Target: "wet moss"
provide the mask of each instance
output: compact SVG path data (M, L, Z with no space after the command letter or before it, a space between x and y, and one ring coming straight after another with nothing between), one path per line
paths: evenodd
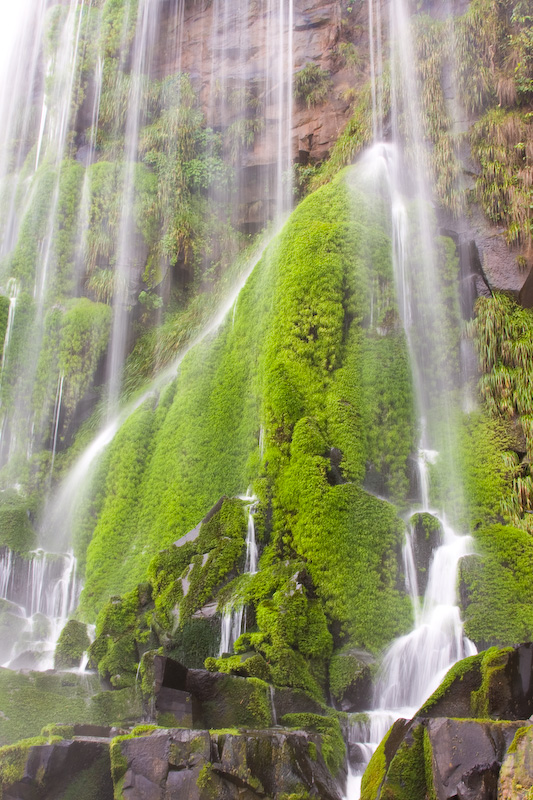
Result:
M338 719L334 717L326 717L309 713L295 713L283 715L281 722L282 725L293 728L313 731L320 734L322 738L321 749L324 760L333 776L337 775L345 761L346 753L346 748Z
M76 620L69 620L61 632L56 647L54 658L54 665L56 669L66 669L79 666L84 652L87 651L91 643L87 632L86 625Z

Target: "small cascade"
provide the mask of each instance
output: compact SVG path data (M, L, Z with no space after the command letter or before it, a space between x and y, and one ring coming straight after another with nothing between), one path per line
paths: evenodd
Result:
M54 463L55 459L60 418L63 394L64 378L64 374L60 373L58 381L55 404L54 403L53 426L52 451L52 455L50 469L50 475L53 474Z
M434 552L431 560L426 591L421 604L417 592L416 570L413 548L412 533L407 535L404 550L404 561L406 568L406 587L412 599L415 625L411 632L395 640L384 655L374 693L373 708L366 713L369 722L358 721L349 727L348 743L350 770L345 800L358 800L360 793L361 778L372 754L396 719L413 717L417 710L437 688L447 671L458 661L477 652L472 642L464 636L460 612L455 602L457 569L460 559L471 551L471 537L457 535L442 519L443 542Z
M243 606L236 609L230 604L225 609L222 616L221 627L221 637L219 651L219 658L228 653L233 653L233 645L242 633L242 627L244 612Z
M221 622L221 634L219 652L219 657L226 653L232 653L234 644L242 633L246 632L246 613L243 605L235 607L231 600L224 609ZM257 573L258 551L255 534L254 516L258 500L254 495L248 494L238 497L247 503L247 509L248 515L246 545L245 567L244 574L253 575Z
M46 553L41 550L35 551L27 558L18 555L4 547L0 555L0 600L2 612L0 619L0 659L3 666L44 670L52 668L54 652L59 635L69 616L77 604L80 587L76 574L76 560L71 553L61 555ZM12 633L15 629L17 633L16 641Z
M6 362L15 318L16 307L19 288L17 281L13 278L10 278L7 285L7 295L9 299L9 304L8 317L2 352L2 357L0 369L0 384Z

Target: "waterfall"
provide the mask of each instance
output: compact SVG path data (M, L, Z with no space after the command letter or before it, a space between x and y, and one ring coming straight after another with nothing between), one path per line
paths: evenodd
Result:
M46 553L41 550L30 553L28 557L21 557L4 547L0 552L0 599L3 603L2 622L0 626L0 661L4 667L16 668L49 669L53 667L54 652L58 637L69 616L75 608L78 600L80 587L76 574L76 560L72 554L60 555ZM15 626L18 630L18 637L12 636Z
M383 656L375 685L372 708L368 710L368 723L357 722L349 732L349 749L358 753L352 760L346 792L347 800L359 799L361 778L371 755L395 720L401 717L409 719L438 686L448 669L459 660L476 652L475 646L464 636L460 612L456 602L456 578L460 559L472 551L471 537L457 534L447 519L448 509L440 513L431 508L430 466L440 457L439 448L453 438L452 421L456 390L459 384L449 357L452 344L447 337L446 303L441 293L436 240L437 232L432 213L432 199L428 184L428 155L423 133L410 16L404 0L390 2L391 121L393 142L381 142L383 107L378 99L383 96L382 65L377 65L377 42L381 42L381 21L377 19L377 4L368 1L374 144L361 158L357 183L371 196L378 188L390 210L392 257L399 315L408 344L420 428L419 451L417 460L419 505L415 510L430 513L441 523L443 533L442 542L432 553L426 590L421 600L419 596L412 532L407 533L403 553L407 592L411 599L415 624L411 632L394 640ZM446 465L459 497L462 489L452 460Z
M260 7L252 0L218 0L206 6L200 32L196 11L183 1L126 0L110 14L106 4L87 0L24 0L0 11L0 29L11 32L0 52L0 187L4 211L0 225L1 281L11 299L0 376L2 417L1 466L6 466L6 487L19 486L13 465L27 462L29 475L42 458L44 507L39 517L39 546L67 557L75 512L89 484L91 470L124 421L147 399L175 379L183 356L205 337L214 334L292 204L293 120L292 86L294 19L293 0L268 0ZM202 289L205 275L206 294L215 275L219 308L209 319L206 313L195 334L136 395L124 399L125 365L137 335L143 295L160 311L153 315L153 327L171 305L183 302L195 280ZM62 320L78 298L112 306L108 346L87 381L91 391L74 396L85 366L82 344L74 354L62 337ZM58 485L53 482L78 426L89 416L94 436ZM273 225L231 281L224 275L239 254L246 236L260 233L270 221ZM246 570L253 574L258 569L252 516ZM184 162L191 166L191 175L175 184ZM200 258L199 234L209 239ZM38 572L29 572L28 582L39 581ZM260 36L266 47L255 47Z

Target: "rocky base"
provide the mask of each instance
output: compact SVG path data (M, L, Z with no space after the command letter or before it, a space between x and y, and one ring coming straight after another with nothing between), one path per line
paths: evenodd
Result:
M144 730L141 736L130 735L117 737L111 740L83 737L48 745L30 747L19 779L3 785L3 800L58 800L67 796L83 800L179 800L238 800L249 800L266 797L276 800L283 798L320 798L324 800L339 800L342 796L321 755L321 739L319 735L301 731L269 730L239 732L193 731L178 729Z
M411 721L399 720L394 724L372 758L363 778L361 800L472 800L525 800L533 797L533 645L526 644L500 649L494 648L458 663L452 668L439 688Z

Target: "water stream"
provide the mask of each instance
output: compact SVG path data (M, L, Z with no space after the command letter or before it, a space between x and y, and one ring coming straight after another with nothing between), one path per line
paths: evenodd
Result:
M381 5L368 0L374 145L361 157L358 182L370 196L380 193L389 209L393 265L399 315L408 344L419 425L418 483L419 505L408 514L407 521L414 512L427 512L440 522L441 538L431 554L426 591L419 597L414 531L408 529L403 550L406 584L413 608L414 627L409 633L396 639L382 656L371 707L367 712L368 722L357 721L350 729L348 742L351 764L346 794L347 800L357 800L360 795L361 776L372 754L393 722L400 717L409 719L438 686L447 670L459 660L476 652L474 645L464 636L460 612L456 602L456 580L459 561L472 550L471 537L454 529L448 518L455 509L434 509L431 504L430 465L440 458L447 458L446 468L457 496L461 498L461 486L453 461L453 426L452 421L459 385L449 354L453 352L447 306L441 287L437 233L428 178L428 154L423 132L420 99L409 8L405 0L392 0L389 7L391 142L380 141L383 129L383 65L377 53L383 32L377 10ZM439 452L444 442L446 453Z
M219 657L233 652L233 647L239 636L246 632L246 610L242 604L231 600L226 605L222 614L219 653ZM254 516L258 499L249 493L239 498L247 503L247 530L245 560L244 574L253 575L257 573L258 561L258 550L255 533Z

